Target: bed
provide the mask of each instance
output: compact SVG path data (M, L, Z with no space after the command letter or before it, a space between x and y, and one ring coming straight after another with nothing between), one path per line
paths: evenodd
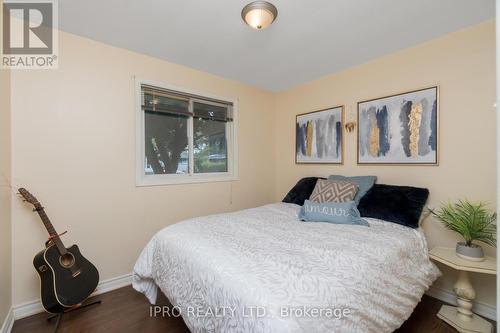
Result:
M156 234L141 253L134 267L133 288L144 294L153 305L159 289L166 295L172 304L181 311L183 319L192 332L349 332L393 332L408 318L424 293L441 272L429 261L426 241L422 231L375 219L367 219L370 227L300 222L297 216L300 206L286 203L275 203L252 209L191 219L167 227Z

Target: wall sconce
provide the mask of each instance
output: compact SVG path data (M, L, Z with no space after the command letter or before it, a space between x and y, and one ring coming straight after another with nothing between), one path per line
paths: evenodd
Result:
M352 133L350 132L354 131L355 127L356 127L356 123L354 122L349 122L345 124L345 128L348 133Z

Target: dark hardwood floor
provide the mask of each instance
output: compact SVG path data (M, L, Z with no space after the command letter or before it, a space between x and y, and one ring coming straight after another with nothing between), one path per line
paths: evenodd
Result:
M141 332L156 333L190 333L181 318L175 317L150 317L150 306L145 297L130 287L126 287L95 297L102 300L102 304L94 306L64 315L58 333L108 333L112 332L127 333ZM401 333L452 333L456 332L453 328L440 320L435 316L443 302L427 296L424 296L412 315L396 332ZM47 333L52 332L55 321L47 322L48 314L43 313L15 321L12 333ZM168 302L164 296L157 304L167 306Z

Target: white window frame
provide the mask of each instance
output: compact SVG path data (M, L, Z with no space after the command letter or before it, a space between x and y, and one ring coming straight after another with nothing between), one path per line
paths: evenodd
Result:
M224 97L180 87L177 87L159 82L154 82L149 80L135 79L135 85L134 85L136 100L135 110L136 114L136 186L154 186L178 184L201 183L232 181L238 180L238 153L237 138L238 114L237 99ZM210 101L202 100L204 98L232 103L233 121L226 123L227 157L227 161L228 171L215 173L194 173L193 154L189 154L189 174L165 174L145 175L145 113L142 109L142 100L141 85L147 85L174 91L199 97L199 101L194 96L190 101L190 106L191 111L193 100L210 104ZM189 151L193 151L193 117L188 117L188 141Z

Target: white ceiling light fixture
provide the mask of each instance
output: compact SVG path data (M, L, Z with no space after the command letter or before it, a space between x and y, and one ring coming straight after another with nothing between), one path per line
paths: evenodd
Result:
M242 18L249 26L257 30L261 30L264 29L274 22L277 16L278 12L276 7L272 4L266 1L255 1L250 3L244 7L241 13Z

